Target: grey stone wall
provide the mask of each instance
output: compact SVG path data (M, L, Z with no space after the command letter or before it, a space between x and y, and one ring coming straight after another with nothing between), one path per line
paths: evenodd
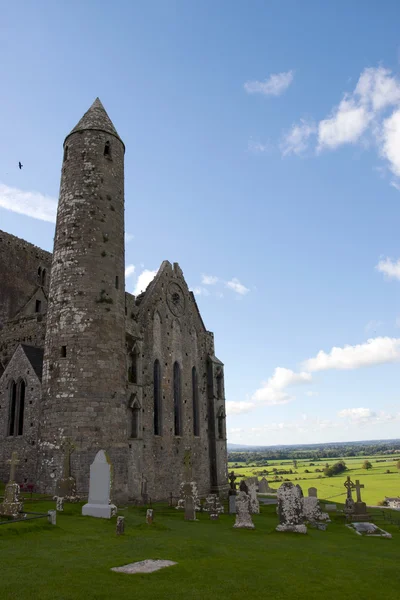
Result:
M1 275L0 296L0 327L9 319L13 318L25 305L40 287L44 283L44 289L47 295L49 285L51 262L51 254L25 241L10 234L0 231L0 271ZM44 282L38 272L39 268L46 271ZM42 312L45 312L44 306Z
M19 347L0 380L0 480L8 482L9 474L9 466L6 461L10 459L12 452L17 451L20 462L17 469L17 482L22 483L36 483L38 418L41 389L41 383L21 347ZM8 436L8 429L10 406L10 385L12 381L18 382L21 378L25 381L26 387L25 394L23 435Z
M75 443L76 449L72 456L72 466L80 494L88 490L89 466L98 450L102 448L107 451L114 466L114 482L115 500L122 501L126 498L128 449L126 411L125 298L124 265L124 146L118 138L106 132L95 130L77 130L67 137L64 147L69 150L63 163L50 288L44 363L40 442L41 486L47 490L52 490L54 480L61 474L62 454L60 447L63 440L68 437ZM105 157L104 149L107 142L111 144L111 154ZM55 478L49 479L50 471Z

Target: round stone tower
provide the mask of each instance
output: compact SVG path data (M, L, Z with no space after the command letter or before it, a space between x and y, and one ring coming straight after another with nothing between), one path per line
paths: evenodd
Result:
M99 449L107 451L113 467L113 501L122 502L127 498L127 467L128 453L126 392L124 234L124 145L100 101L96 100L65 140L48 306L44 361L39 449L38 480L42 489L52 493L56 481L63 476L63 464L68 444L74 446L71 458L72 476L76 478L78 494L88 493L89 467Z

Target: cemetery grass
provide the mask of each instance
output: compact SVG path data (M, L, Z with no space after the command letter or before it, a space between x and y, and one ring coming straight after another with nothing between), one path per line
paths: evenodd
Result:
M325 532L309 528L307 535L277 533L275 529L278 522L274 506L261 506L261 515L253 515L256 530L233 530L234 517L224 513L218 521L211 521L206 513L198 513L199 522L184 522L183 513L165 505L155 505L155 523L150 526L145 523L145 507L131 507L119 512L125 516L126 534L117 537L115 533L115 519L107 520L81 516L81 505L66 504L64 513L57 513L57 525L53 526L42 520L0 526L1 570L0 597L5 599L58 600L148 599L203 600L221 596L235 600L251 599L267 595L276 599L341 600L350 593L356 598L381 599L384 592L385 600L398 600L398 558L400 550L400 531L398 526L377 522L393 535L393 539L367 538L356 535L337 519L329 525ZM145 559L168 559L179 564L151 574L130 575L111 572L110 568ZM54 502L37 502L25 507L32 511L46 511L54 507Z
M297 468L293 467L293 460L268 460L268 465L252 464L248 465L238 462L229 462L228 469L233 470L238 477L265 476L273 489L277 489L285 479L298 483L302 488L305 496L309 487L317 487L319 498L330 498L332 502L344 502L345 494L344 482L349 475L353 481L358 478L365 487L362 491L362 498L368 505L375 505L384 500L385 496L392 497L400 496L400 472L397 468L397 463L400 459L400 455L377 455L373 456L343 457L324 459L319 461L303 459L297 461ZM322 470L327 462L331 466L340 460L344 460L347 467L346 471L336 476L327 477L322 473L314 472L317 468ZM293 474L282 474L279 481L274 480L273 468L280 470L292 470ZM372 463L372 469L363 469L362 465L366 459ZM268 474L263 473L266 469Z

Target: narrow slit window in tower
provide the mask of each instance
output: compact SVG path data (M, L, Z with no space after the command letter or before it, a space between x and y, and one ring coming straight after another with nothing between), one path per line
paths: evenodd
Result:
M115 288L118 289L119 289L119 278L117 275L115 278Z
M13 380L10 385L10 394L9 399L10 403L9 412L8 433L9 437L14 435L15 416L16 410L16 384Z
M38 279L39 284L41 284L42 275L42 271L41 267L38 267L38 273L37 271Z
M25 400L25 391L26 387L25 382L21 380L18 387L18 430L17 435L23 435L24 416Z
M220 399L224 398L223 397L223 374L222 369L219 369L217 373L217 397Z
M104 148L104 156L110 159L111 159L111 146L109 141L107 141Z
M41 279L41 283L42 287L44 287L46 283L46 269L43 269L42 272Z
M65 358L67 354L67 347L65 346L61 346L60 356L63 358Z
M179 363L175 361L173 371L173 376L174 408L174 432L175 436L182 436L182 426L181 403L181 371Z
M35 311L36 313L40 313L41 311L41 300L36 300L35 305Z
M153 382L154 404L154 435L161 435L161 372L161 367L158 358L154 363L154 378Z
M198 387L198 383L197 372L196 367L192 367L192 391L193 413L193 436L200 436L199 427L199 408Z
M68 146L65 146L64 151L64 155L63 159L64 161L68 160Z
M218 439L222 440L225 439L225 414L222 408L218 411L217 417L218 435Z
M136 346L135 346L132 351L130 355L129 377L130 384L131 383L137 384L138 382L138 368L139 354Z

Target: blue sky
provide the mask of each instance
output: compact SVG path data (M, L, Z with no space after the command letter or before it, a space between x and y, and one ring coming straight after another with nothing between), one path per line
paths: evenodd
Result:
M98 1L38 2L0 2L2 17L0 25L0 130L3 138L0 159L0 228L51 251L53 242L55 204L58 193L63 139L98 95L126 145L126 233L127 291L141 288L164 259L179 262L190 286L195 292L206 326L215 333L216 353L225 364L229 442L275 444L398 437L400 417L400 237L400 37L398 29L400 7L397 1L354 3L251 1L156 2Z

